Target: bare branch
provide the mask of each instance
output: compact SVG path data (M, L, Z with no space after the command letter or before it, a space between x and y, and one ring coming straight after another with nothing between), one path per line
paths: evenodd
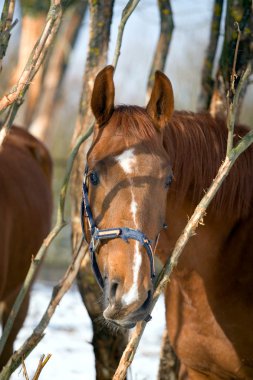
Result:
M62 280L60 281L58 285L54 287L51 299L49 304L44 314L36 328L34 330L32 334L23 344L12 356L0 374L1 380L7 380L10 376L13 371L21 364L22 358L28 356L30 353L42 339L44 335L45 330L60 301L72 285L75 279L80 266L83 259L86 253L86 250L80 248L84 242L80 240L78 249ZM41 370L46 363L44 362L40 365ZM39 378L35 377L34 380ZM42 364L43 366L41 369Z
M15 5L15 0L5 0L1 17L0 24L0 73L2 69L2 61L6 53L6 52L11 34L12 33L10 33L14 26L17 24L18 20L16 20L12 23Z
M139 4L140 0L129 0L122 12L121 19L120 23L118 27L118 33L117 38L115 51L112 65L116 68L120 54L120 51L122 43L123 34L126 23L128 19L131 15L137 6Z
M22 366L23 374L25 378L25 380L29 380L29 378L26 367L23 357L22 359Z
M50 8L48 13L47 22L40 38L37 42L31 54L22 74L16 85L11 89L9 93L3 96L0 100L0 112L3 112L4 110L15 102L18 102L19 106L22 102L25 94L30 85L31 82L45 58L47 52L53 41L59 26L62 14L61 0L52 0ZM7 133L9 127L5 127Z
M245 75L248 77L251 71L249 66L247 66L246 70L243 75L240 79L238 86L239 86L239 91L235 93L235 81L237 76L236 73L236 64L238 55L238 51L241 34L240 28L238 23L236 21L235 26L238 33L237 37L236 46L234 54L233 64L231 76L230 81L230 86L227 97L228 102L227 121L228 136L227 143L227 156L233 147L234 128L235 120L236 115L234 109L235 107L237 110L239 98L238 94L240 94L243 83L247 83L247 79L245 82Z
M242 89L247 81L251 73L251 64L249 63L245 71L241 77L236 90L229 105L228 111L227 122L228 135L227 146L227 156L229 155L233 148L234 126L235 125L236 111L237 110L240 97L240 93ZM234 79L233 79L231 87L231 92L233 88L234 90ZM235 78L235 76L232 77Z
M45 355L42 355L40 359L35 373L32 379L33 380L38 380L41 373L43 369L51 357L53 355L49 354L48 354L45 359ZM22 366L23 374L25 378L25 380L29 380L29 378L26 367L23 357L22 359Z
M39 377L43 369L51 357L53 355L49 354L48 354L45 359L45 355L42 355L40 359L35 373L32 380L38 380Z
M241 33L239 25L236 21L235 24L235 28L236 28L238 33L237 37L235 50L233 64L231 78L231 84L230 89L233 95L235 94L235 89L234 84L235 86L236 72L236 64L238 55L238 51L241 35Z

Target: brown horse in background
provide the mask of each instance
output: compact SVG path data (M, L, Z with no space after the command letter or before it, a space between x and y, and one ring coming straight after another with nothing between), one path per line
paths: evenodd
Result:
M33 256L35 256L43 240L49 231L52 207L51 185L52 167L51 159L47 150L40 142L23 129L13 127L0 148L0 274L0 301L2 324L4 328L13 304L27 274ZM12 354L14 341L24 321L28 308L29 296L27 296L19 312L10 335L0 359L0 368L4 365Z
M225 123L204 113L174 112L173 90L170 82L164 74L157 72L150 100L146 109L135 106L114 106L113 68L108 66L98 74L94 86L91 105L96 121L93 142L88 154L84 191L85 202L91 208L85 208L86 215L83 219L85 235L94 248L93 267L104 293L104 318L116 325L129 328L148 316L153 292L152 263L141 238L147 236L156 255L164 262L170 255L177 240L204 192L210 185L225 157L227 134ZM196 380L241 379L253 380L253 202L253 150L251 146L237 161L208 210L204 222L190 240L172 276L165 295L167 327L172 344L181 362L179 378ZM235 131L235 142L246 133L246 129L238 126ZM132 237L125 238L130 228ZM163 230L164 223L168 224L167 230Z

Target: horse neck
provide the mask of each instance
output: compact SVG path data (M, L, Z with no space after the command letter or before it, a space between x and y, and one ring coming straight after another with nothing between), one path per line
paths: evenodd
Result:
M226 149L227 131L224 121L214 119L207 113L198 114L183 112L175 112L170 124L168 124L165 130L165 147L170 157L174 176L174 182L170 194L178 204L186 199L194 208L211 184L221 164L225 157ZM242 217L248 214L252 205L253 181L252 167L253 163L253 150L249 149L240 158L234 167L213 201L209 210L217 215L237 217ZM247 131L242 128L238 128L237 132L241 135Z

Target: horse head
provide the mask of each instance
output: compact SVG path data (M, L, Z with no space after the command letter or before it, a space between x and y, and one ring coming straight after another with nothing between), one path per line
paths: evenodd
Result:
M108 66L96 76L91 101L91 107L96 120L93 141L87 155L87 164L84 182L84 209L83 226L85 235L89 244L92 257L93 267L98 281L104 292L104 318L122 327L131 328L139 321L145 319L149 314L153 291L154 274L153 261L153 255L159 235L165 223L167 192L172 179L172 171L168 154L165 149L163 136L164 128L170 119L174 108L173 91L169 79L161 72L156 73L155 80L150 99L146 108L134 106L114 106L114 99L113 66Z

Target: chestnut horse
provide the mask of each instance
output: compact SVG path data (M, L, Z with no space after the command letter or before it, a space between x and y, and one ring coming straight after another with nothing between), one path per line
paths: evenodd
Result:
M33 256L35 256L43 240L49 231L52 205L51 186L52 166L51 159L45 147L25 130L13 126L10 132L5 139L0 149L0 211L1 215L0 222L0 240L1 244L0 255L0 302L2 321L2 326L4 327L16 297L22 285L29 268ZM29 295L27 296L19 312L4 350L0 358L0 368L7 362L13 351L13 344L27 313Z
M150 100L146 108L134 106L114 106L113 66L108 66L97 75L90 104L96 120L93 142L88 153L83 189L83 229L89 243L93 268L98 281L104 292L104 318L121 327L130 328L143 319L148 320L153 290L153 252L164 263L170 256L176 242L199 200L210 185L225 155L227 134L225 123L205 113L174 112L173 90L169 80L162 72L157 72ZM172 276L165 295L167 327L171 343L181 362L179 378L196 380L213 379L253 379L253 231L253 149L249 148L238 160L208 210L204 222L190 240ZM236 127L235 142L247 132L243 127ZM164 224L168 224L168 228L163 230Z

